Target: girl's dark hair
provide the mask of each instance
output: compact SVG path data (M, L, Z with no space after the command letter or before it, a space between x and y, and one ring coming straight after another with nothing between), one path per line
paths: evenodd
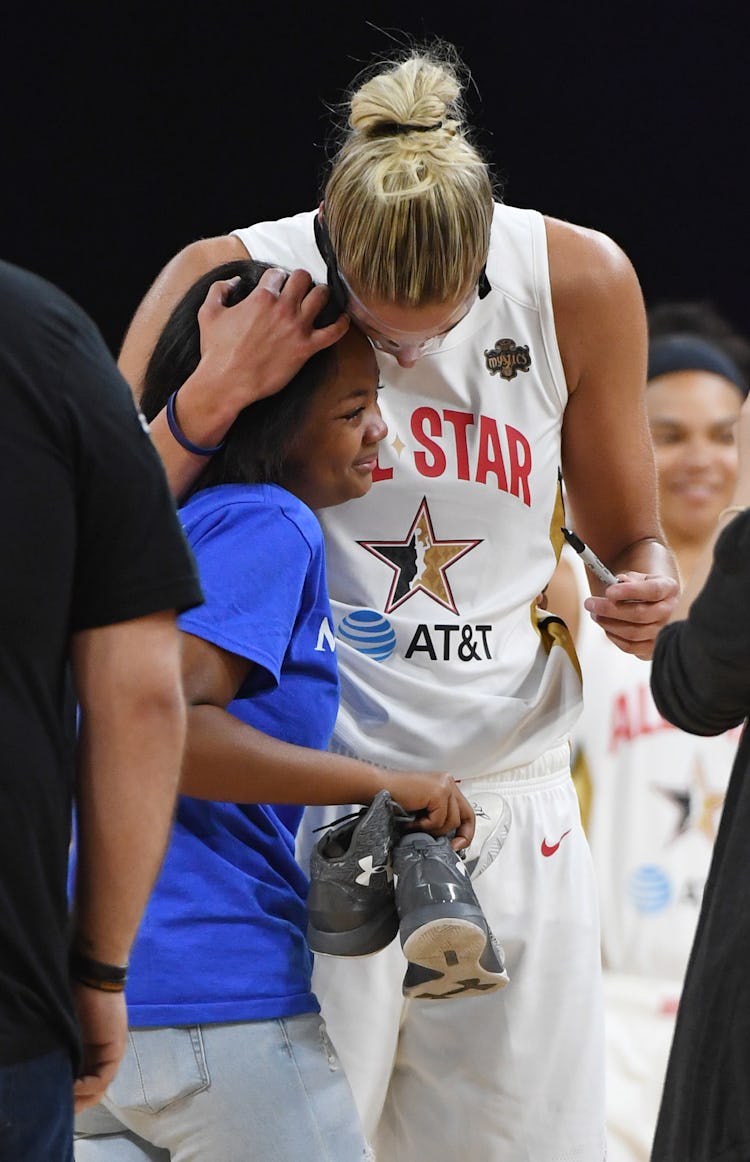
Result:
M280 481L286 454L305 417L313 394L334 373L336 356L331 346L312 356L282 391L247 406L241 411L227 433L223 448L212 457L187 494L218 484L231 483L271 483ZM232 307L250 294L269 265L248 259L222 263L200 278L176 305L157 342L146 369L139 405L147 420L153 419L165 406L169 397L195 370L200 360L200 335L197 315L212 283L240 276L240 282L227 294L226 305ZM338 310L326 307L316 320L315 326L324 326L337 318Z

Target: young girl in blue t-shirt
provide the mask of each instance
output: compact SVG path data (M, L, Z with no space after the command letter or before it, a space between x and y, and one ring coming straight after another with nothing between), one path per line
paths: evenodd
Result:
M207 462L181 509L182 524L199 566L206 604L181 616L184 676L189 706L188 746L171 842L132 954L128 975L129 1048L104 1103L78 1118L77 1162L147 1159L300 1162L351 1162L368 1156L351 1095L326 1032L311 985L312 958L306 940L306 881L293 851L303 804L369 803L385 787L406 810L424 812L426 829L470 838L472 810L448 774L394 772L326 751L340 699L332 618L327 593L322 532L313 511L361 496L370 489L378 445L387 432L377 404L378 370L370 343L356 328L310 358L282 391L243 410L219 448L198 448L180 426L177 392L201 361L200 309L213 285L222 279L225 307L238 303L256 287L267 268L250 260L227 263L198 280L175 309L150 358L140 405L149 419L166 405L174 439ZM272 293L267 278L254 294Z

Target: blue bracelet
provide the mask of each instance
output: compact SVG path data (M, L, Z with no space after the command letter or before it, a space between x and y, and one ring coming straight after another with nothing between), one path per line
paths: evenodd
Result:
M198 445L189 440L180 429L175 412L175 402L177 390L170 395L167 404L166 411L168 427L175 440L187 451L200 456L210 456L222 450L225 445L225 440L213 447L207 447Z

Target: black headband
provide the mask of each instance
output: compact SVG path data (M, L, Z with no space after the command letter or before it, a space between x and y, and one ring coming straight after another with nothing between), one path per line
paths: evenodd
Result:
M316 213L314 219L314 231L317 247L326 264L327 276L327 282L330 293L330 299L336 306L340 312L346 312L348 301L348 293L341 279L324 216L320 213Z
M704 371L718 375L730 381L741 393L744 398L748 395L748 382L737 365L725 351L711 341L700 336L688 333L672 333L652 339L649 345L647 379L683 370Z

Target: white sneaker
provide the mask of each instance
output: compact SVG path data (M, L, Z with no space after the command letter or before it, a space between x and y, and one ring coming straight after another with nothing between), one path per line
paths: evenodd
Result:
M479 877L497 857L508 835L512 817L509 803L498 791L472 791L467 797L475 812L476 821L474 838L469 846L460 853L472 881Z

